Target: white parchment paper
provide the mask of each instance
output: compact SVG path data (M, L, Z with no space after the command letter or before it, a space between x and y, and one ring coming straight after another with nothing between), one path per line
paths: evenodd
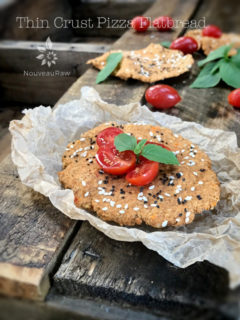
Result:
M156 251L163 257L177 266L184 268L198 261L207 260L228 270L230 275L230 284L232 288L240 284L240 154L235 133L218 130L209 129L193 122L185 122L178 118L161 113L153 113L145 106L141 106L137 103L122 106L118 106L104 102L93 88L83 86L81 99L68 102L52 111L50 107L38 107L24 111L25 116L19 121L15 120L10 123L10 130L12 137L12 157L23 183L49 198L53 205L72 219L87 220L96 228L111 238L122 241L140 241L148 248ZM61 170L61 158L67 144L71 141L78 138L81 133L111 119L120 123L133 122L148 123L167 127L198 145L210 156L215 171L221 183L221 200L214 211L197 215L193 223L181 228L168 228L156 230L143 227L121 227L103 221L87 211L75 207L73 191L62 189L58 179L57 172Z

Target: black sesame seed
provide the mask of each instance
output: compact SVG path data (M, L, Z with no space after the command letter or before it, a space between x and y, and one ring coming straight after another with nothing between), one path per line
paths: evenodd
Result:
M183 178L182 177L182 181L185 181L187 179Z
M104 171L102 170L97 171L100 173L98 174L104 174Z
M206 171L206 169L200 169L201 173L202 172Z
M181 178L182 175L180 173L176 173L176 176L178 179Z
M184 214L181 213L179 213L179 217L180 217Z
M125 197L123 196L120 198L125 199Z
M188 201L186 200L184 200L183 199L182 204L184 204Z
M197 195L197 198L200 200L202 200L202 197L199 195Z
M148 193L149 196L152 196L152 193Z
M188 209L184 208L184 212L187 212L187 210Z
M155 200L154 202L156 205L157 201L157 200Z
M148 202L149 201L144 201L144 204L147 204Z
M179 205L182 203L181 199L179 198L178 197L177 201Z
M158 205L155 207L160 208L160 206Z

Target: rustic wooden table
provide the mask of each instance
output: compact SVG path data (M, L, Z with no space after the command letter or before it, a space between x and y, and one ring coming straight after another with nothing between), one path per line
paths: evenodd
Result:
M0 319L75 319L210 319L237 319L240 315L240 288L230 291L227 271L205 261L183 269L177 268L156 253L147 249L140 243L128 243L111 240L85 222L72 221L55 209L45 197L22 185L9 156L0 164L0 294ZM166 82L175 86L183 98L180 104L167 112L184 120L197 122L209 127L235 131L240 142L240 112L228 105L227 98L230 88L222 85L215 88L194 90L189 88L198 71L196 65L190 73ZM214 23L226 31L240 32L240 7L238 1L230 0L199 1L195 0L157 0L145 14L151 18L161 15L169 15L178 20L199 19L205 16L207 24ZM123 81L111 78L99 85L95 84L97 71L90 67L70 88L56 104L67 102L80 96L80 89L84 84L95 87L104 100L118 104L143 101L146 85L137 81ZM164 40L171 40L187 31L180 26L172 32L158 34L154 31L149 31L143 34L137 34L130 30L114 43L113 48L130 49L142 48L151 42L159 43ZM196 59L203 58L198 53Z

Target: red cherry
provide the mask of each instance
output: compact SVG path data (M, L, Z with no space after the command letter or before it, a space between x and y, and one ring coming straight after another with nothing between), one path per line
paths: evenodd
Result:
M181 98L178 93L173 87L166 85L155 85L150 87L146 90L145 97L147 102L156 108L161 109L166 109L170 108L174 106L180 101L181 101Z
M198 44L196 40L194 38L190 37L180 37L173 41L170 46L171 49L176 49L181 51L185 54L192 53L198 50Z
M222 33L221 29L214 25L209 25L205 27L202 31L202 35L205 36L217 38L220 38L222 34Z
M171 30L174 24L174 22L172 18L168 16L161 16L157 18L153 21L153 25L157 30L162 31L167 31Z
M147 30L150 24L150 22L147 17L142 16L138 16L134 18L133 18L131 22L131 24L132 28L136 30L138 32L143 32Z
M233 90L228 96L228 100L229 104L233 105L235 107L240 108L240 88Z

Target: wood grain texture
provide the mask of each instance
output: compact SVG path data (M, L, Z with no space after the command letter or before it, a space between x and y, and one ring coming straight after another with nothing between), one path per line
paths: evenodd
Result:
M56 259L73 230L75 223L60 213L51 204L46 198L27 187L23 186L9 156L0 164L0 187L1 191L0 198L0 294L37 300L43 299L49 288L49 273L56 263Z
M39 46L44 47L46 42L6 41L0 42L0 75L1 97L2 104L9 102L22 103L34 105L40 104L47 105L53 105L62 95L87 69L86 61L97 56L109 49L109 45L93 44L79 44L53 43L53 50L57 57L56 64L51 66L50 68L46 65L42 66L41 61L36 58L41 53L37 50Z
M65 255L61 265L54 277L53 287L61 294L86 298L93 297L123 304L127 303L140 308L149 308L153 314L164 312L169 316L174 316L178 318L191 315L194 320L198 314L203 316L216 309L219 304L225 301L228 290L228 276L226 271L207 262L197 263L185 269L177 268L153 251L149 250L140 243L119 242L108 238L85 222L82 225L73 242Z

